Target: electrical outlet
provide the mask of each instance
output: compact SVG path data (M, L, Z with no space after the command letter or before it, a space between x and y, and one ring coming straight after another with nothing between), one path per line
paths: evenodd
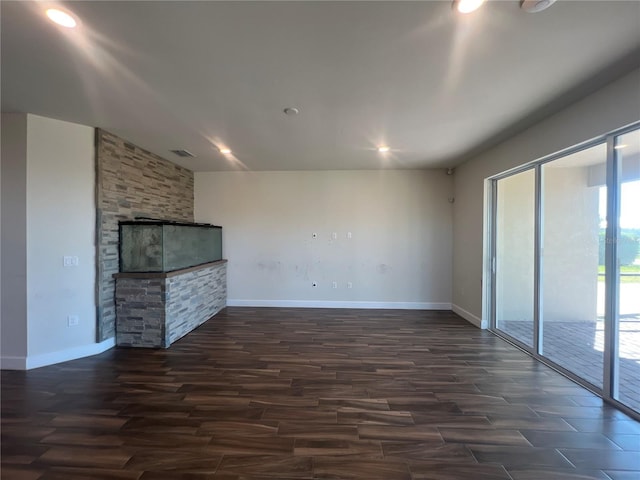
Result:
M79 264L79 258L76 256L64 256L63 259L63 266L66 267L71 267L78 266Z
M312 287L317 287L318 283L317 285L317 282L312 282Z
M77 326L79 323L79 317L76 315L69 315L67 318L68 323L68 327Z

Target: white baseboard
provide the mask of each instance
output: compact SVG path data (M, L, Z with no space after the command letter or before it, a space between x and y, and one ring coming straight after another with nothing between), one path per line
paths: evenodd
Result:
M453 303L452 308L453 312L460 316L467 321L480 329L484 329L488 328L488 323L470 312L454 304Z
M28 370L54 364L98 354L103 352L115 346L115 338L111 338L101 342L49 353L24 357L0 357L0 367L4 370Z
M26 357L6 356L0 356L0 369L5 370L26 370Z
M396 309L419 310L451 310L451 303L443 302L382 302L360 301L324 301L302 300L255 300L233 299L227 299L227 306L260 307L301 308L336 308L359 309Z

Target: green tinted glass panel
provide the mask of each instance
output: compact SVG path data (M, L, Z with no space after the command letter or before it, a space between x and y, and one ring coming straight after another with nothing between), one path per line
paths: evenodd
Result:
M163 267L162 240L162 225L121 225L121 248L120 252L121 272L155 272L162 271Z
M166 225L163 227L164 235L164 267L165 271L171 271L205 263L221 259L220 239L221 229L216 228L190 227L175 225Z
M121 241L120 250L121 272L168 272L216 261L222 259L222 228L203 225L188 225L155 223L151 224L142 222L134 224L121 224Z

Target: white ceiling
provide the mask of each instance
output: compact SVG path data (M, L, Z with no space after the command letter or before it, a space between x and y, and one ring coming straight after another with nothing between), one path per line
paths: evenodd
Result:
M449 1L413 2L344 2L241 2L130 1L66 2L82 23L72 32L51 24L42 14L47 2L1 2L2 112L28 112L103 128L196 172L235 169L270 170L418 168L451 166L584 94L640 66L640 3L636 1L559 1L543 13L529 14L519 9L519 0L492 1L470 16L455 14ZM197 154L195 159L180 159L168 151L180 147ZM300 114L290 118L281 111L290 105L300 109ZM374 149L379 144L388 144L392 151L383 156ZM231 159L219 153L215 146L232 148Z

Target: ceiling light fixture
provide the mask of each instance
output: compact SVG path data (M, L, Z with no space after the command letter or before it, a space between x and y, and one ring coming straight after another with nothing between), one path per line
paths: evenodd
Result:
M283 111L286 115L291 116L297 115L299 113L299 109L295 107L286 107L288 108L284 108Z
M75 28L77 25L75 18L70 14L62 10L58 9L51 8L46 10L46 14L49 19L55 23L66 28Z
M483 4L485 0L454 0L452 6L459 12L464 14L473 12L479 8Z
M225 148L221 148L219 149L220 153L221 153L225 155L230 154L232 153L231 149Z
M385 153L390 151L390 148L387 146L379 146L377 149L377 151L381 153Z

